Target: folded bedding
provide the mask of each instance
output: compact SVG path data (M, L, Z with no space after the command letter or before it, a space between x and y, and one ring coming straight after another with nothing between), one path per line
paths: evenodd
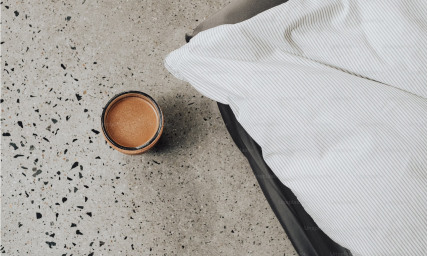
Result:
M218 102L229 105L240 124L262 149L264 160L284 185L291 189L304 208L321 230L337 243L351 250L354 255L426 255L426 36L426 1L290 0L238 24L219 26L199 33L187 44L169 54L164 61L166 67L175 77L188 82L204 95Z

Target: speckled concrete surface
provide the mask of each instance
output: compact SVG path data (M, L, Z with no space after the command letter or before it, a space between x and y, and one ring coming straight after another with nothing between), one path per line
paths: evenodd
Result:
M163 66L162 62L166 54L184 44L184 35L204 19L225 5L228 1L125 1L80 0L76 1L6 1L1 3L2 21L2 85L1 90L2 156L2 255L94 255L294 255L295 251L265 199L246 160L230 138L214 102L202 96L188 84L175 79ZM165 116L165 129L159 144L151 152L138 156L126 156L108 147L100 133L100 114L105 103L116 93L132 89L141 90L151 95L162 106Z

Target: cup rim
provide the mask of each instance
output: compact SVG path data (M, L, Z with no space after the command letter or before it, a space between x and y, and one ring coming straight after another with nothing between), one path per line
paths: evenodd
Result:
M143 149L151 144L159 135L162 129L163 125L163 115L161 110L159 106L155 100L147 94L140 91L130 90L132 91L127 91L117 94L109 100L103 109L101 119L101 124L103 133L109 142L116 147L122 150L131 151L135 151ZM116 99L127 94L137 94L141 95L145 97L153 103L159 116L159 126L155 135L148 141L142 145L141 145L137 147L126 147L119 144L114 141L109 135L105 126L105 118L106 112L111 103Z

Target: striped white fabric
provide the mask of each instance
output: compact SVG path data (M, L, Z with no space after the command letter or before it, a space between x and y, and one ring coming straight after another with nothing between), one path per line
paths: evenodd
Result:
M426 1L378 0L291 0L286 3L264 12L244 22L233 25L223 25L200 33L187 44L167 56L165 65L177 78L187 81L203 94L219 102L230 105L239 122L262 148L265 161L285 185L291 189L320 228L337 243L349 249L356 255L426 255L426 28Z

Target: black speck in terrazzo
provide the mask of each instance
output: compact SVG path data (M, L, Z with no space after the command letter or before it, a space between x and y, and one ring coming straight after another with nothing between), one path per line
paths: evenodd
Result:
M16 150L18 149L18 145L17 147L16 144L11 142L9 145L13 147L15 151Z
M24 156L25 155L18 154L13 157L16 158Z
M87 202L88 198L88 197L85 196L84 199L85 197L85 202Z
M84 234L79 231L81 230L76 230L76 234L78 235L82 235Z
M22 121L19 121L17 122L20 127L23 128L23 126Z
M38 170L31 176L35 177L43 172L41 171L43 170L38 169L40 170Z
M42 214L37 212L36 215L37 220L38 219L42 218Z
M93 256L94 254L94 252L93 252L89 254L87 255L89 256Z
M66 116L66 121L68 121L70 119L71 115L67 115L69 116Z
M10 133L4 133L1 135L6 136L11 136Z
M51 248L53 247L51 246L56 246L56 243L54 242L50 242L46 241L46 244L48 244L50 249Z
M86 214L91 217L92 217L92 213L91 212L87 212Z
M67 181L68 180L72 181L73 179L69 177L67 177Z
M71 227L77 227L77 226L74 222L73 224L72 222Z
M32 145L31 145L29 150L32 151L36 148Z
M70 21L71 20L71 16L67 16L66 19L66 21Z
M95 159L101 159L98 155Z
M79 163L78 162L74 162L71 168L72 169L77 168L75 167L79 166Z
M79 171L79 178L83 178L83 176Z
M92 129L92 132L96 133L94 134L99 134L100 132L98 130Z
M99 245L100 247L104 245L106 243L102 241L101 240L99 244L101 245Z
M67 200L67 198L65 197L64 198L63 196L62 201L64 204Z
M44 140L48 142L50 141L45 137L43 137Z
M61 66L65 71L66 67L62 64L61 65Z
M49 125L46 129L46 130L51 131L51 125Z
M83 97L78 94L76 94L76 97L79 102L82 98Z
M152 160L153 162L159 165L160 165L160 163L154 160Z
M14 11L14 13L16 17L19 16L19 12L18 11Z
M18 222L18 226L20 229L20 227L24 225L20 223L22 222Z
M54 124L58 122L56 119L51 119Z
M76 187L74 187L74 192L75 194L78 190L78 188Z
M84 109L85 114L87 111L88 113L88 109Z

